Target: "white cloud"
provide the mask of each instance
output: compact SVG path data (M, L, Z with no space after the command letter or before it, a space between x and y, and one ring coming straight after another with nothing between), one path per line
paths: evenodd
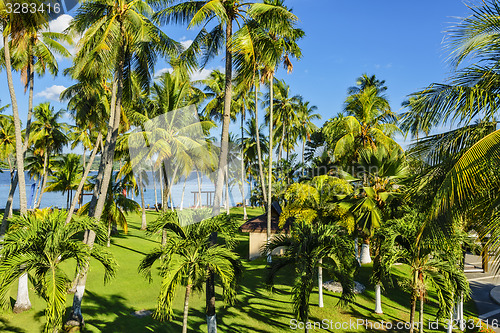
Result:
M68 28L70 23L74 18L70 15L64 14L56 18L56 19L49 22L49 31L53 32L62 33ZM77 35L73 35L73 44L71 45L65 42L60 42L68 51L74 58L77 52L77 45L81 37L81 36ZM65 59L56 53L55 56L58 61Z
M193 41L191 40L183 40L185 41L181 41L180 43L184 49L186 49L191 45Z
M59 97L62 92L67 88L61 85L53 85L50 87L48 87L34 96L44 98L46 99L56 101L60 101Z
M172 73L173 69L171 68L163 68L159 70L154 73L154 78L156 78L167 72L170 73Z
M195 72L191 74L191 80L195 81L207 79L206 78L209 76L213 69L205 69L205 68L200 71Z
M73 18L72 16L65 14L62 15L57 17L56 19L49 22L49 30L52 32L56 32L61 33L68 28L70 23Z
M207 78L213 70L214 69L202 69L191 74L191 80L194 81L203 80ZM163 74L167 72L172 74L173 69L171 68L162 68L154 73L154 78L157 78Z

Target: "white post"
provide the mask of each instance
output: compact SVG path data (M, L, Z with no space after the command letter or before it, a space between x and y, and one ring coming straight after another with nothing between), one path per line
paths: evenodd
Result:
M375 310L374 312L378 314L383 314L382 306L381 305L381 286L378 282L375 286Z

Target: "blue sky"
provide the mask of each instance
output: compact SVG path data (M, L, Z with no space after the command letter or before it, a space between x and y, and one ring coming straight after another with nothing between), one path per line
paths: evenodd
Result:
M298 61L294 61L294 72L288 75L281 67L276 76L282 78L290 85L292 94L299 94L316 106L323 119L317 122L318 126L342 110L347 88L355 84L355 79L364 73L373 74L386 81L388 98L394 111L401 112L401 103L407 95L434 82L443 82L449 77L451 68L446 63L447 53L443 45L444 31L470 12L463 2L457 0L419 1L400 1L393 0L377 1L361 0L355 1L333 0L287 0L287 4L300 19L299 26L306 32L306 37L299 42L304 56ZM57 97L61 90L72 84L70 79L62 75L62 69L70 65L70 60L62 60L60 64L61 72L58 77L53 78L48 75L42 78L37 77L35 84L35 105L49 100L56 108L65 108L64 103L57 102ZM173 38L187 42L196 34L196 28L190 31L181 26L166 26L165 31ZM17 96L20 109L21 119L26 119L27 98L19 81L19 76L15 75ZM5 72L1 71L0 78L3 89L0 89L0 98L2 106L10 102ZM214 68L223 69L223 58L219 57L207 65L204 71L196 74L196 78L201 78ZM60 31L67 26L70 16L62 16L50 24L53 31ZM156 73L167 67L163 60L157 64ZM236 124L230 130L237 131Z

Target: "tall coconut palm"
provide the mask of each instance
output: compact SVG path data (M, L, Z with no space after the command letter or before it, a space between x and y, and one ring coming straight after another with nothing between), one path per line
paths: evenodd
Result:
M287 157L290 149L290 132L294 137L297 132L295 129L299 125L298 114L298 107L299 95L291 96L290 91L290 87L286 84L284 80L274 80L274 97L273 101L275 109L273 127L275 128L274 141L279 142L278 151L278 160L281 160L283 148L287 153ZM264 105L270 105L270 96L268 92L265 96L265 100ZM266 116L266 121L269 122L269 113ZM295 141L293 137L291 141Z
M69 128L68 128L67 124L59 122L63 114L62 110L55 112L53 107L51 107L49 103L43 103L34 108L34 113L36 120L33 124L33 136L29 139L33 142L35 149L35 154L37 153L43 156L44 160L43 180L41 185L40 192L37 203L35 203L35 208L39 208L41 203L43 193L44 193L48 178L49 165L49 161L52 155L53 154L62 152L62 148L66 145L69 140L67 134Z
M89 215L99 220L104 210L108 190L112 175L113 162L121 117L124 93L130 86L130 78L133 72L137 74L141 87L149 86L151 75L154 71L153 65L158 54L171 54L179 52L179 44L173 41L160 30L151 20L152 10L148 3L124 0L97 0L83 3L70 25L69 30L83 35L79 43L79 51L74 60L74 75L90 77L101 75L105 78L112 77L112 83L108 127L96 184L89 208ZM74 326L82 324L81 303L85 287L88 267L86 267L80 277L74 299L71 320L67 323ZM91 247L96 235L90 230L86 235L85 240Z
M84 154L83 159L84 169L82 177L74 196L67 217L66 224L70 221L81 193L86 182L95 158L97 154L103 145L102 138L104 129L106 126L105 119L107 119L109 114L109 95L108 86L102 76L90 78L84 75L75 77L79 82L69 87L61 93L61 99L68 99L68 109L75 121L76 127L79 129L71 134L76 137L71 146L74 149L80 142L83 146ZM86 163L85 153L86 149L92 149L88 162Z
M311 136L314 132L318 130L317 126L313 122L313 120L320 120L322 115L315 113L318 107L311 105L309 101L304 101L301 95L298 100L298 121L300 125L299 128L299 136L302 142L302 163L304 166L305 160L305 145L306 141L310 141Z
M236 294L236 289L241 272L241 264L238 255L229 247L225 245L218 245L214 246L210 244L210 236L212 232L221 231L232 229L234 234L235 224L229 224L226 216L220 215L213 218L204 220L198 223L181 226L177 218L167 223L162 226L168 236L166 243L148 254L142 261L138 270L142 272L151 280L151 268L158 261L160 265L162 282L156 310L154 316L160 320L172 318L173 310L172 306L176 291L180 285L185 286L182 333L186 333L188 324L189 299L193 291L201 290L208 277L210 266L219 276L223 292L224 300L230 304L234 302Z
M69 210L72 197L73 190L76 190L80 181L82 174L81 169L80 156L76 154L69 154L65 155L62 155L60 159L55 162L56 169L47 186L45 189L46 192L62 192L63 195L67 193L67 198L66 209Z
M385 149L390 150L394 147L400 147L391 137L396 133L400 131L395 123L397 116L392 111L385 95L381 94L382 88L376 85L367 84L358 81L360 85L358 92L348 96L345 102L345 116L339 116L327 125L324 129L324 133L330 146L332 147L335 156L337 160L341 160L345 163L352 163L356 161L361 150L373 150L382 145Z
M34 287L46 303L44 332L57 332L62 330L63 317L66 304L67 291L70 280L61 266L76 261L77 267L84 267L83 263L91 257L103 265L105 282L116 274L116 263L112 255L97 244L92 249L80 241L76 235L85 230L92 229L100 235L105 231L90 219L76 219L69 224L65 224L66 212L46 209L13 219L13 225L7 234L2 244L0 266L0 302L4 307L10 305L9 290L15 280L29 271L35 282Z

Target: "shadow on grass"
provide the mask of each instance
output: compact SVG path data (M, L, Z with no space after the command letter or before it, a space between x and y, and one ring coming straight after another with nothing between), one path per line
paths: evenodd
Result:
M8 320L3 318L0 318L0 332L26 332L26 331L18 327L12 326Z

